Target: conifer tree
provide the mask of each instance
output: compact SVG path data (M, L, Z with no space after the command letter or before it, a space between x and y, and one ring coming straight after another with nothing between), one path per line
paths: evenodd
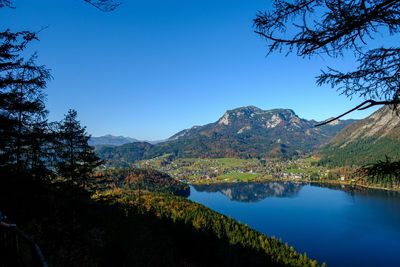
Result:
M77 118L77 112L74 110L69 110L63 121L60 122L58 130L58 141L56 146L57 162L57 168L58 174L62 177L64 181L74 186L83 188L87 188L94 169L99 166L101 162L94 152L93 148L87 144L91 136L87 134L85 126L83 128Z
M27 151L27 167L29 168L31 177L35 181L45 181L49 179L52 174L52 168L51 164L52 152L51 147L53 146L54 140L53 136L49 128L48 120L39 119L34 121L33 121L29 135L27 137L27 141L30 145Z
M47 124L46 121L47 112L45 109L44 100L44 96L42 92L42 88L29 84L12 85L8 97L7 102L4 107L8 114L8 116L12 121L12 127L9 135L8 146L9 151L13 156L10 163L14 163L18 171L24 170L29 168L29 159L28 155L32 147L31 138L35 127L35 133L44 132ZM22 80L26 80L30 78L23 77Z
M33 127L46 126L46 119L47 111L45 110L43 89L46 87L46 83L50 77L49 70L42 66L37 65L35 61L36 57L35 54L26 61L22 56L27 44L36 39L35 34L27 31L15 33L8 31L0 32L0 142L0 168L7 171L8 174L13 173L19 175L29 171L29 159L28 155L32 147L29 141Z

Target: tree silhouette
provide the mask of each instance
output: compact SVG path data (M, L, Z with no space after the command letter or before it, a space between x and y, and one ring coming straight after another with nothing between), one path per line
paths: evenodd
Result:
M37 134L39 125L43 125L46 120L47 111L44 104L45 96L42 90L46 87L46 83L50 78L49 70L42 66L36 64L36 54L26 60L21 56L29 43L37 38L34 33L25 31L13 33L8 30L0 33L0 137L0 167L18 173L31 169L33 165L37 166L38 162L36 157L36 164L32 163L33 150L32 135L35 130ZM35 150L36 156L39 153L37 145Z
M83 128L77 118L77 112L74 110L69 110L64 119L59 125L58 132L58 141L56 146L57 164L57 168L58 174L62 177L64 181L74 186L85 188L88 186L89 180L94 169L102 163L97 156L96 156L92 147L87 144L90 137L86 132L85 126Z
M13 6L12 7L12 2L9 0L0 0L0 8L7 7L8 7L12 8Z
M400 2L396 0L299 0L292 1L275 0L273 10L269 12L259 12L254 20L256 32L268 42L268 54L276 51L280 52L295 53L299 56L306 57L325 54L330 57L343 56L346 50L352 51L359 65L354 71L344 72L329 67L317 79L318 85L329 84L348 97L358 95L368 100L353 109L333 119L337 119L355 110L362 110L378 105L391 104L395 110L400 102L400 48L390 46L371 49L367 50L368 43L381 31L386 31L391 35L399 34L400 28ZM333 121L329 120L325 124Z
M29 148L27 151L27 161L31 176L33 181L47 181L52 173L51 156L52 158L52 150L50 149L53 145L54 140L52 132L50 131L47 119L38 118L32 121L29 135L27 137L27 141L29 144Z
M90 4L100 10L106 12L114 11L121 3L120 2L116 2L112 0L83 0L86 2Z
M107 12L113 11L121 4L120 2L116 2L113 0L82 0L85 2L93 6L102 11ZM6 7L13 8L15 8L14 7L11 0L0 0L0 8Z
M370 164L364 166L360 169L360 173L364 175L367 179L380 181L385 180L385 179L392 183L395 182L400 182L400 161L392 161L387 155L385 160L382 160L376 163Z
M48 178L53 169L51 160L58 158L52 144L52 133L47 122L47 112L45 108L45 95L43 91L47 82L51 77L50 72L45 66L36 64L36 53L26 59L24 54L28 45L33 41L38 40L36 32L26 31L15 32L8 29L0 32L0 170L4 179L10 181L19 178L25 181L27 177L34 180ZM120 4L112 0L83 0L100 10L107 12L115 10ZM89 146L81 156L87 158L82 161L87 163L96 161L93 152ZM0 0L0 8L15 8L12 0ZM80 169L88 169L82 173L85 173L93 167L84 164Z

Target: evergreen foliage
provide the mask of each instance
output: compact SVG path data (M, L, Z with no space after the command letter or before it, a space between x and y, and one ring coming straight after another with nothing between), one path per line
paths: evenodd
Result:
M318 266L317 262L310 259L305 255L297 253L294 248L282 243L278 240L273 238L269 238L243 224L239 223L232 219L212 211L204 206L192 202L180 197L166 195L147 193L142 196L142 202L143 212L156 215L161 220L168 220L181 225L185 225L195 229L199 233L204 236L216 236L223 243L231 244L227 251L221 251L221 247L216 243L210 243L206 245L212 249L202 252L208 254L212 250L216 250L220 256L226 255L223 261L215 265L232 266L241 266L243 258L242 259L231 253L235 251L240 253L242 258L244 252L256 251L260 254L255 254L251 257L244 257L247 260L246 265L253 266ZM137 202L128 191L113 191L95 196L99 199L113 199L118 203L125 203L132 205ZM244 248L240 252L235 249L239 247ZM206 265L211 263L202 262Z
M27 60L22 57L21 55L29 43L37 39L35 34L29 31L13 32L8 30L0 33L0 137L0 168L6 170L12 176L17 177L25 173L29 173L37 178L42 178L44 162L44 145L48 140L45 135L41 135L42 140L38 144L38 132L46 133L46 119L47 113L44 102L46 98L42 90L46 87L46 83L50 78L50 72L43 66L36 65L36 56L34 55Z
M28 31L14 32L7 30L0 33L0 171L4 174L2 179L12 179L16 182L23 182L29 179L44 182L50 180L56 166L60 175L68 175L67 179L75 178L79 175L86 178L93 169L98 166L100 162L94 153L92 148L87 145L88 139L87 135L76 119L76 112L70 112L66 120L57 128L47 122L47 111L45 105L45 95L44 91L47 82L51 77L49 70L44 66L36 64L36 54L26 59L22 56L29 44L37 39L36 33ZM66 155L65 145L67 141L72 141L74 151L70 154ZM65 160L68 155L75 165L73 172ZM0 3L0 7L11 6L11 1L4 1ZM75 154L78 146L80 152Z
M188 185L181 182L167 174L148 168L120 168L118 169L108 169L103 171L99 171L97 174L102 177L107 181L108 185L103 184L103 189L113 189L118 188L136 190L142 190L167 194L177 195L186 197L190 195L190 189Z
M372 183L379 184L389 187L400 186L400 161L393 161L388 157L386 156L385 160L381 160L376 163L366 165L361 168L361 172L364 176L367 181Z
M50 266L318 266L316 262L311 260L305 255L299 254L292 248L252 230L246 226L183 198L146 192L142 197L141 207L137 206L136 195L128 191L117 190L99 194L94 199L90 199L78 189L73 189L73 194L80 197L71 198L65 186L59 188L51 187L38 188L36 195L26 194L24 203L6 201L11 197L22 198L21 191L7 192L6 188L0 186L0 207L11 221L17 222L20 229L31 236L41 248ZM12 254L2 255L2 262L13 266Z
M385 159L387 156L394 159L400 158L400 142L391 138L381 138L372 137L368 138L361 138L345 145L346 146L336 145L325 146L320 152L323 156L320 163L324 165L335 167L342 166L351 166L358 167L376 162Z
M101 164L99 158L95 155L93 147L88 145L88 141L90 137L86 132L85 126L83 128L77 118L77 112L74 110L69 110L63 121L59 123L57 135L56 151L57 157L57 168L58 174L64 178L64 181L83 188L88 185L88 180L91 176L93 170Z

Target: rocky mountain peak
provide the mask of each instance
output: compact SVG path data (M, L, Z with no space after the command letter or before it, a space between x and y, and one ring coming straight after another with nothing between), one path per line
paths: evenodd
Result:
M243 114L259 113L264 111L263 110L257 107L253 106L243 106L245 107L240 107L232 110L226 111L230 113L235 113L239 112Z
M282 123L286 124L290 123L299 124L302 120L297 116L293 110L289 109L281 109L263 110L254 106L247 106L243 107L226 111L223 116L219 119L217 123L222 126L229 126L238 125L243 126L250 127L250 125L256 125L261 126L264 128L273 128Z

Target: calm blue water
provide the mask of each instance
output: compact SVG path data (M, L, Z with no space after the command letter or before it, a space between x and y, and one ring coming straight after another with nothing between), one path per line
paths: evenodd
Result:
M355 189L336 187L327 188L322 186L287 183L251 183L247 184L234 184L199 186L191 186L191 192L190 199L223 214L230 216L269 236L274 236L295 247L296 251L305 252L312 258L317 259L320 263L325 262L330 266L400 266L400 194L376 190Z

